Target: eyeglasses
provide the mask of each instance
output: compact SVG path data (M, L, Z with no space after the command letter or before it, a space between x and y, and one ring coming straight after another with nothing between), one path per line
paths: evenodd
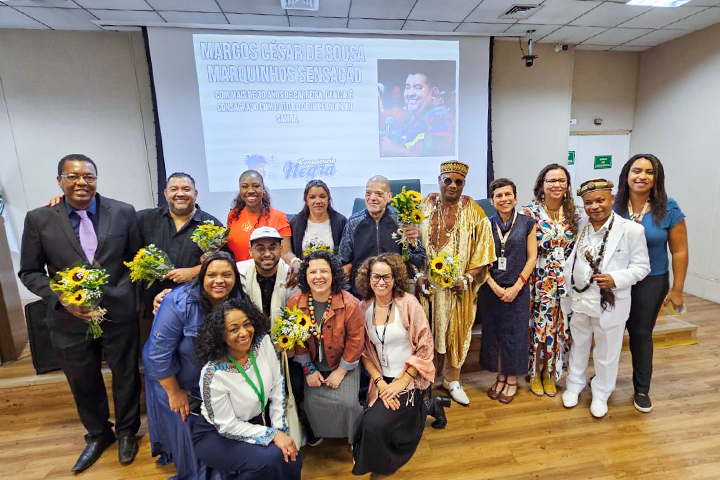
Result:
M553 186L557 184L562 186L567 184L567 179L547 179L546 178L545 183L551 186Z
M268 251L273 254L277 253L281 250L281 246L276 244L273 244L266 248L264 245L257 245L252 247L252 249L260 255L263 255Z
M59 175L64 179L69 182L74 183L78 182L82 178L87 184L93 184L97 181L97 176L93 175L88 175L66 174L64 175Z
M443 179L443 183L447 186L451 185L453 183L452 179L448 177L444 177ZM464 179L457 179L453 181L457 187L461 187L464 183Z
M393 275L391 274L385 274L383 275L375 273L371 273L370 278L372 282L376 283L382 280L386 283L388 283L393 279Z

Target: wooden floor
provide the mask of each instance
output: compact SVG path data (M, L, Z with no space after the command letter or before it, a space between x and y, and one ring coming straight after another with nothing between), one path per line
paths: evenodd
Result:
M413 459L391 478L396 479L592 479L720 479L720 305L687 296L688 316L697 327L698 345L656 349L652 395L655 408L650 414L641 414L633 408L630 355L623 351L617 388L609 402L610 412L604 419L594 419L589 412L590 394L588 388L581 394L579 406L569 410L563 408L560 396L538 398L531 394L524 379L515 402L506 406L489 400L484 393L493 381L492 373L482 372L464 374L463 380L472 403L467 409L454 404L447 412L449 423L445 430L437 431L428 427ZM79 424L67 384L57 383L0 390L0 479L71 479L70 469L83 447L83 429ZM150 457L147 430L143 422L138 458L131 466L123 467L117 461L117 446L110 447L94 467L77 477L89 479L165 479L175 474L172 467L157 467ZM312 480L351 479L352 462L345 443L338 441L327 441L317 448L303 447L303 478Z

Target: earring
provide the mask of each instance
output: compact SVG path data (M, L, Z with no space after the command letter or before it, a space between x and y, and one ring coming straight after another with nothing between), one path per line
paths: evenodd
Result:
M567 191L566 191L563 196L563 199L566 199L567 197Z

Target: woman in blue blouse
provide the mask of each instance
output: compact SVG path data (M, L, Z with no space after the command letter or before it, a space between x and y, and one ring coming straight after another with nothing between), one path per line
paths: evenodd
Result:
M163 300L156 314L149 339L143 349L143 363L145 370L145 382L148 425L153 456L161 456L156 463L164 465L174 461L177 471L176 479L205 480L209 475L204 466L197 461L192 445L191 428L197 416L190 413L199 413L200 395L198 383L202 366L194 356L197 333L204 319L214 307L229 298L240 298L244 296L234 258L229 253L219 252L209 256L202 266L198 276L195 280L171 291Z
M688 265L688 246L685 216L674 199L667 197L664 184L664 171L661 162L652 154L638 154L629 159L620 173L615 212L644 226L651 266L651 272L646 278L632 287L632 306L627 323L633 367L634 403L637 410L646 413L651 411L653 406L649 396L653 352L652 333L660 308L670 302L677 308L683 305L682 293ZM672 257L673 285L669 286L669 271L668 246Z

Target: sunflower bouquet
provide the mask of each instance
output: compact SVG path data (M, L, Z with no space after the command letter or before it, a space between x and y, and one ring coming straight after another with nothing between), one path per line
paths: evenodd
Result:
M458 256L453 256L446 254L441 254L430 261L430 278L434 286L440 286L446 288L451 288L459 278L462 278L463 272L461 272ZM458 293L458 299L462 301L462 294Z
M399 221L403 225L419 225L424 219L424 215L419 208L419 204L421 200L421 195L419 192L412 190L407 191L404 186L401 193L393 197L389 203L394 210ZM409 252L408 248L410 244L417 246L417 240L411 240L407 238L401 228L397 232L392 235L398 244L402 244L402 254L405 260L409 260Z
M91 308L92 317L89 323L88 333L95 339L103 333L100 324L104 321L107 310L98 306L102 295L102 287L107 283L108 275L105 269L94 269L82 266L68 268L58 272L50 282L50 288L61 296L63 304Z
M148 281L147 289L151 287L155 280L163 280L168 273L175 268L166 253L152 244L139 249L132 261L123 263L130 269L130 277L133 282L144 280Z
M227 243L230 229L222 226L223 225L215 225L214 220L206 220L195 229L191 236L191 240L196 243L203 253L208 255L216 252Z
M278 346L284 350L289 350L298 345L305 348L305 342L309 337L317 332L317 328L315 324L308 315L304 313L296 306L292 307L286 307L282 309L278 317L276 317L274 324L270 331L271 338Z
M307 256L312 252L316 250L326 251L330 253L333 253L332 249L328 246L324 244L317 244L310 242L303 252L303 257Z

